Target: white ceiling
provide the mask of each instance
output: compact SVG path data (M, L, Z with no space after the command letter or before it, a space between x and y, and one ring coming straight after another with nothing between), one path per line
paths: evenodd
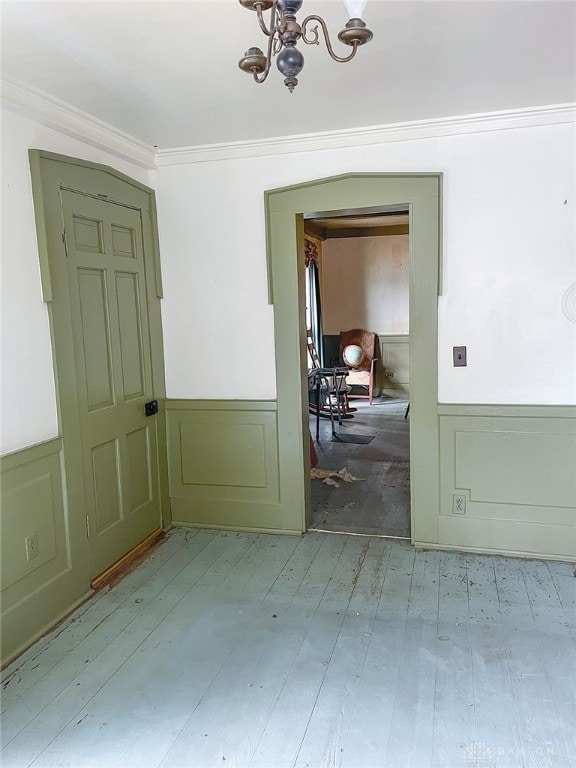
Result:
M285 87L275 67L264 84L258 85L236 65L248 46L266 47L254 13L242 8L237 0L204 0L116 2L85 0L30 2L2 2L2 74L57 98L159 149L268 138L573 102L576 97L576 2L572 0L369 0L364 16L375 37L350 64L333 63L323 47L300 45L306 62L293 95ZM343 51L335 35L347 20L340 0L305 0L300 19L308 12L324 15L335 38L334 48Z

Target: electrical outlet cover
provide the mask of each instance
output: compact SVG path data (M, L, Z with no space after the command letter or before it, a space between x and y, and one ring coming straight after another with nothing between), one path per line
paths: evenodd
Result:
M463 494L453 494L453 508L452 513L455 515L466 515L466 496Z

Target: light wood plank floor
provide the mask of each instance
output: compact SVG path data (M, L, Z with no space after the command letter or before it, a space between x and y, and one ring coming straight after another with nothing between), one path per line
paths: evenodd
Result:
M575 565L415 550L408 543L377 538L312 532L302 538L177 529L137 568L116 585L102 591L4 671L2 682L2 766L124 768L143 767L358 768L576 767Z

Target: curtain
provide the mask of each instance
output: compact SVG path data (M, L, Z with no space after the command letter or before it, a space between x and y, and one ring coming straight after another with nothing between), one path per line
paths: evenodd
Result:
M312 334L312 339L322 366L324 365L323 354L323 343L322 320L318 252L317 244L305 239L305 255L307 298L306 304L307 306L307 322Z

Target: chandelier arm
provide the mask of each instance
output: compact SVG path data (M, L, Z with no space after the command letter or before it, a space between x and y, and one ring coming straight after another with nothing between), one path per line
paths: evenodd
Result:
M260 4L255 6L260 27L263 33L268 37L272 36L275 32L277 27L276 18L277 11L276 4L272 5L270 22L271 24L270 29L267 28L263 13L262 8Z
M334 53L331 43L328 30L325 21L320 16L314 15L310 15L304 19L301 26L303 43L319 45L319 35L317 26L310 31L310 37L308 37L308 32L307 27L308 23L313 21L318 22L322 29L326 46L330 56L334 60L341 63L347 62L354 58L358 49L358 45L355 41L352 45L352 51L347 57L341 57Z
M277 28L275 28L269 37L266 58L266 66L263 72L259 74L253 71L253 76L255 81L259 83L263 83L266 79L270 71L272 58L273 54L273 49L275 44L277 32Z

